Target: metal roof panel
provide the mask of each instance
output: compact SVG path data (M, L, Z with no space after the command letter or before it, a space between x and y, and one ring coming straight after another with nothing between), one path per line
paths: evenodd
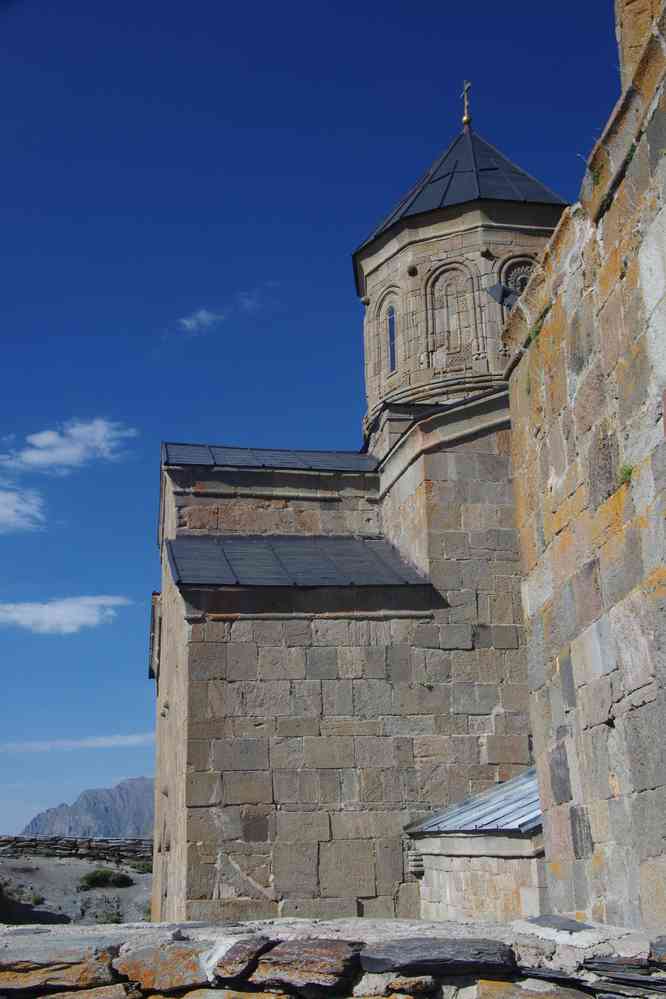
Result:
M218 586L238 585L247 587L262 586L322 587L327 586L385 586L428 585L429 581L401 559L400 555L386 540L331 536L309 536L183 535L166 543L175 581L182 586L195 585Z
M460 133L444 153L440 155L417 183L361 245L359 250L402 219L424 212L484 199L558 205L564 207L565 203L559 196L511 161L469 127Z
M168 465L201 465L221 467L331 471L343 471L369 473L376 471L379 463L375 457L367 453L338 451L318 451L248 448L213 445L178 443L164 443L163 448L163 464Z
M535 768L530 768L517 777L471 797L408 828L409 833L419 835L431 835L474 832L503 832L524 833L531 832L542 825L542 816Z

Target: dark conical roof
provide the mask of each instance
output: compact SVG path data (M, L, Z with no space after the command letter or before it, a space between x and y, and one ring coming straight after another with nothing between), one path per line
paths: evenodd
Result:
M561 198L512 162L467 125L454 141L373 233L360 245L359 250L400 220L426 212L479 200L507 201L540 204L566 205Z

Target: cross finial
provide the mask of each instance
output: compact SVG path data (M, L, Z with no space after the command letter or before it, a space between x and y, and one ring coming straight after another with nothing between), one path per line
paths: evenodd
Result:
M470 126L472 119L470 109L470 93L472 85L469 81L465 81L462 94L461 95L464 101L464 114L462 120L463 126Z

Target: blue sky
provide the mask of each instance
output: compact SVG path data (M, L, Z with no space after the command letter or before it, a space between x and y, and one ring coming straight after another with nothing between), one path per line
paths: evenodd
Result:
M83 789L153 772L153 690L146 674L150 591L160 587L155 539L160 439L284 447L357 448L362 414L361 310L354 293L350 253L457 133L462 81L472 79L474 125L484 137L566 198L575 200L587 155L619 92L611 0L562 0L556 7L531 2L456 4L394 0L229 4L217 0L92 3L87 0L1 0L0 302L3 379L0 436L0 629L3 705L0 750L0 832L17 831L36 811L74 798Z

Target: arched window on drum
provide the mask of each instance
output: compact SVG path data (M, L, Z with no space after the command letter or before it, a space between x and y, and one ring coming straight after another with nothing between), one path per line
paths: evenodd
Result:
M397 365L396 345L397 325L397 315L394 305L390 304L386 311L386 330L387 344L388 366L389 373L395 372Z

